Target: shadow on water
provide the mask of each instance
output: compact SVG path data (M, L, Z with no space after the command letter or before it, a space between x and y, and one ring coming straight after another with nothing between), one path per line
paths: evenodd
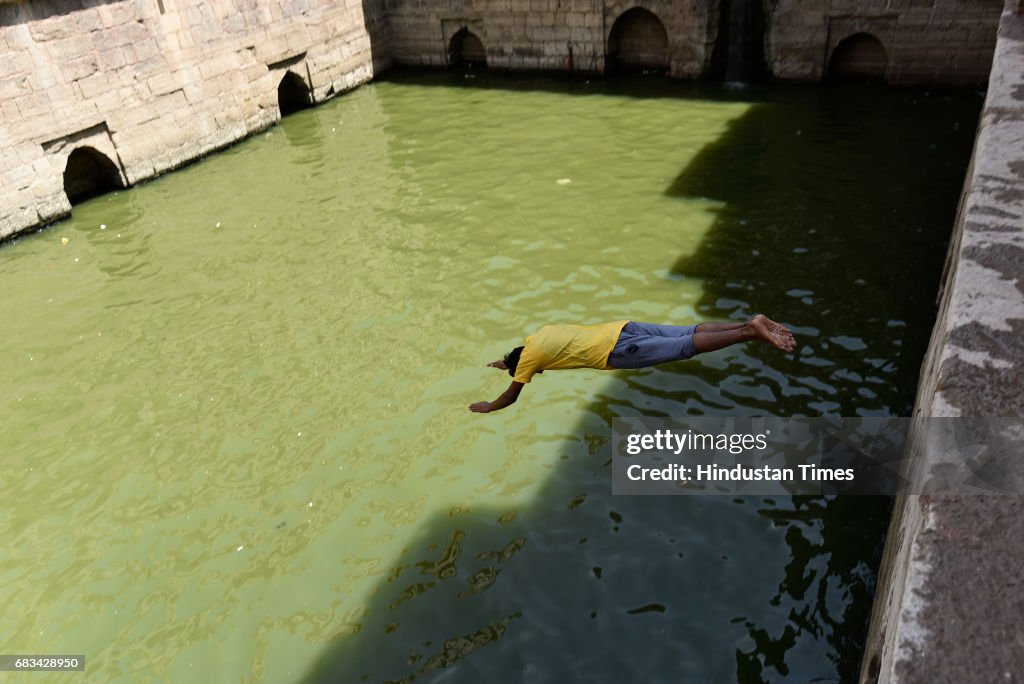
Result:
M718 357L618 375L617 391L597 389L536 498L524 510L451 510L424 521L419 533L374 592L356 633L338 636L303 680L306 684L370 681L693 682L852 681L856 674L890 503L883 497L840 498L612 497L608 443L614 416L643 414L906 415L934 315L933 299L977 116L978 98L949 98L956 115L938 120L915 114L925 94L908 91L898 98L808 88L795 96L814 100L812 107L777 108L770 90L744 94L760 101L687 165L665 191L671 197L706 197L720 201L715 223L695 252L676 259L672 277L702 279L704 294L697 307L703 318L739 320L760 309L794 326L802 348L789 358L765 348L748 349L731 362ZM917 122L914 127L885 125L893 117ZM524 78L503 87L545 87Z

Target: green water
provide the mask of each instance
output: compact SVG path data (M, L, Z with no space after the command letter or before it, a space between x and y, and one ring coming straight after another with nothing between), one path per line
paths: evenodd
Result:
M848 681L857 666L888 510L887 500L612 497L607 441L613 416L645 414L901 415L910 410L955 204L971 145L980 98L895 90L765 89L726 91L678 84L400 74L289 118L269 132L160 180L75 207L73 219L0 247L2 461L0 653L84 653L87 674L27 675L14 681L330 682L381 681L679 682ZM514 407L491 415L471 415L466 405L499 395L509 377L485 366L546 322L739 320L760 310L792 326L801 347L791 356L766 347L736 347L691 361L643 371L550 373L530 384Z

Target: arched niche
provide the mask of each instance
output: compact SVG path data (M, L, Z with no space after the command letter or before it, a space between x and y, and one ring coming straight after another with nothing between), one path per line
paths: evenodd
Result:
M634 70L667 72L670 64L668 40L667 32L663 23L652 11L639 7L634 7L621 14L615 21L609 34L606 59L609 70Z
M278 86L278 101L281 118L295 112L312 107L313 103L312 96L309 88L303 79L292 71L287 71L282 78Z
M866 33L857 33L842 40L833 50L829 63L828 77L829 81L848 82L885 82L888 63L887 53L881 41L873 35Z
M92 147L82 146L73 150L68 157L63 176L64 189L69 201L73 205L96 196L124 187L118 168L107 156Z
M458 66L486 67L487 63L485 47L479 37L464 27L454 34L449 44L448 56L450 65Z

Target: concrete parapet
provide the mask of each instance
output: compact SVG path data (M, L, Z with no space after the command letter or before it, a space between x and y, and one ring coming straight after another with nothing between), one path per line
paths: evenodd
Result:
M1024 499L1012 496L909 496L898 499L886 546L861 675L861 683L919 684L1024 681L1024 522ZM1024 16L1016 12L1016 0L1007 0L1000 24L987 96L949 253L937 320L922 371L915 413L926 416L1024 416L1024 107ZM931 457L927 444L915 446L921 460Z

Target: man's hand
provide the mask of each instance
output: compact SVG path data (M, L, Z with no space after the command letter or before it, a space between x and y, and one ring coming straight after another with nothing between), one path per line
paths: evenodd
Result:
M488 367L496 368L500 370L508 370L504 360L499 359L499 360L487 364L487 368Z
M524 385L513 380L508 389L493 402L478 402L469 406L470 411L478 413L487 413L500 410L514 403L517 399Z

